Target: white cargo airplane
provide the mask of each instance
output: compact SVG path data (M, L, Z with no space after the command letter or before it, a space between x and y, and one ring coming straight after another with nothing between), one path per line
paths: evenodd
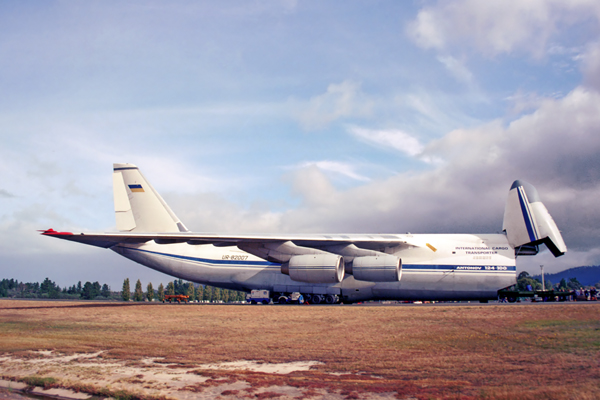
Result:
M516 258L520 255L536 255L540 244L545 244L556 258L568 250L554 221L541 201L535 188L524 181L515 181L510 189L504 214L503 233L499 234L224 234L190 232L145 178L136 165L129 164L114 164L113 182L114 202L118 233L74 233L45 230L44 235L110 249L143 265L173 276L202 284L248 292L254 289L269 290L275 300L299 291L312 303L354 302L375 299L420 300L496 300L498 291L516 283Z

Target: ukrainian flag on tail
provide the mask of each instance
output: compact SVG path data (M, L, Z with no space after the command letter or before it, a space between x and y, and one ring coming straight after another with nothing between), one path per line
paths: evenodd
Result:
M130 184L128 186L132 193L133 192L144 192L144 190L141 184Z

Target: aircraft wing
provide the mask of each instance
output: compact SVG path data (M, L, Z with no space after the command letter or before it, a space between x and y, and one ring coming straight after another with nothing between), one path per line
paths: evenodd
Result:
M361 248L375 250L383 247L404 245L415 246L407 242L406 238L400 235L386 234L350 234L346 235L334 234L281 234L273 235L259 234L229 235L205 233L184 232L162 233L127 233L123 232L113 233L83 233L59 232L52 229L42 231L42 235L49 236L99 247L108 248L118 244L139 244L154 241L159 244L187 243L191 245L198 245L211 244L219 247L273 243L291 242L298 246L313 248L320 248L339 245L354 245Z

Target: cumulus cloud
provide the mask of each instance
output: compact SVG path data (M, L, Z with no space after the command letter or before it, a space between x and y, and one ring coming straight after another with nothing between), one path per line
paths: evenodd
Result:
M452 168L466 173L465 169L478 165L479 173L484 168L494 175L520 175L535 181L546 182L551 181L555 185L561 187L571 187L586 190L597 185L600 180L600 162L596 156L600 148L600 142L597 133L600 128L600 94L581 87L576 89L560 100L546 99L537 110L514 121L506 127L497 121L472 129L455 130L439 140L429 144L423 154L434 154L452 163Z
M305 129L310 130L322 129L334 121L342 118L355 117L365 117L371 114L372 102L360 89L360 84L349 80L345 80L339 84L330 84L325 93L312 97L307 103L299 104L295 104L295 115Z
M369 144L385 148L390 148L401 152L411 156L417 156L423 151L424 147L419 141L418 139L400 130L395 129L383 130L376 130L363 128L355 126L351 126L348 130L350 133L359 139Z
M562 28L587 22L591 19L597 22L600 18L600 3L593 0L570 1L554 0L545 1L491 0L483 2L476 0L461 0L459 1L438 1L435 5L422 8L414 20L408 25L407 33L419 47L441 50L446 50L454 46L470 46L487 55L509 54L516 51L528 53L537 58L546 54L551 41Z
M600 138L597 134L600 129L600 94L580 87L561 99L545 99L537 110L519 118L508 125L499 120L468 129L455 130L424 147L421 154L442 159L445 163L420 172L412 171L404 172L384 180L379 180L346 190L337 190L318 169L300 171L296 177L295 189L302 200L301 206L282 215L282 226L289 231L383 232L444 233L492 233L501 231L504 203L511 183L517 179L524 179L535 185L562 232L574 258L569 261L571 252L561 259L561 265L599 262L598 252L594 251L600 238L600 211L597 206L597 199L600 195Z
M219 194L206 192L193 194L169 193L160 193L175 213L190 230L198 232L230 232L253 233L270 233L282 231L281 222L281 213L268 210L272 204L257 204L247 203L243 205L236 204Z

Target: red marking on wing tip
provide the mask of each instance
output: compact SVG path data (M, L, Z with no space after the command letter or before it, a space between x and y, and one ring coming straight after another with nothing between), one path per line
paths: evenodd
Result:
M60 232L53 230L55 229L49 228L51 229L44 230L40 230L40 233L41 231L43 235L73 235L73 233L71 232Z

